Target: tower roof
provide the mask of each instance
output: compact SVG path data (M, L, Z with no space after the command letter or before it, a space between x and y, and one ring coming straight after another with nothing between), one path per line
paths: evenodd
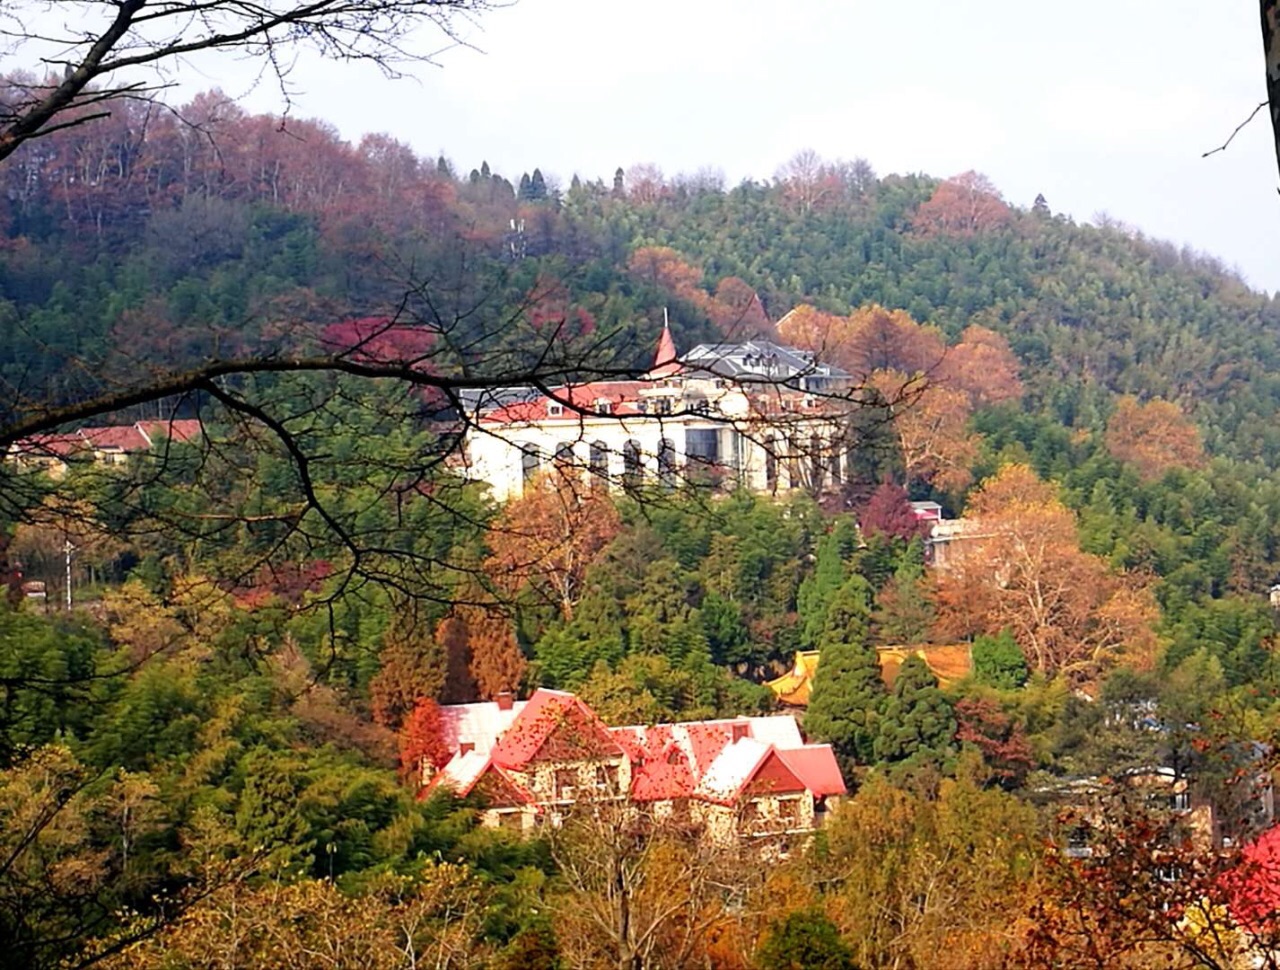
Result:
M682 370L675 344L668 325L664 324L663 330L658 343L653 365L647 376L652 379L656 379L673 376Z

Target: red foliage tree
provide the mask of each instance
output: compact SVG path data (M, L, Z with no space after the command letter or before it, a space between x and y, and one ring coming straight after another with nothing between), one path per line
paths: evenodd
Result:
M866 536L881 535L909 539L926 534L928 527L917 517L912 509L907 493L903 487L889 481L884 481L873 492L860 517L860 527Z
M974 745L982 755L990 773L990 782L1009 788L1018 787L1034 766L1035 760L1029 742L1019 726L992 701L984 698L965 697L957 702L955 708L958 725L956 739L960 742Z
M413 780L420 777L423 767L428 764L437 769L448 763L452 755L444 730L442 712L436 701L429 697L420 698L401 729L399 736L400 768L403 778Z

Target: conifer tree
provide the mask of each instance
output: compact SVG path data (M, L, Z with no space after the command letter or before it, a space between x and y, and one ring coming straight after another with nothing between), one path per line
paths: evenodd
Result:
M517 198L523 201L532 199L532 184L530 176L527 172L522 174L517 193Z
M918 539L908 549L892 578L878 593L875 620L877 642L888 644L915 644L924 641L932 627L935 618L933 604L918 551Z
M535 168L530 179L529 193L528 198L535 201L547 199L547 186L544 177L539 168Z
M876 651L868 644L871 590L865 579L856 575L846 581L832 599L819 643L821 651L805 725L811 735L832 744L845 768L857 763L867 764L873 760L877 716L884 699L884 688Z
M831 530L820 538L816 545L816 561L814 571L801 583L797 596L797 608L803 623L802 642L809 647L816 646L825 621L827 609L835 592L842 586L848 574L847 560L857 545L857 530L851 519L843 516L835 521Z
M937 680L919 654L913 654L902 664L879 722L874 751L877 760L921 765L928 764L941 766L954 755L957 724L953 708L939 688Z

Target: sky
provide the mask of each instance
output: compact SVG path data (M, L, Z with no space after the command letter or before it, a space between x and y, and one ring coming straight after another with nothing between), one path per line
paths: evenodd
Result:
M719 168L730 186L745 178L768 179L801 148L831 159L865 157L879 174L921 172L943 177L974 169L990 177L1010 202L1026 207L1042 192L1053 210L1089 222L1102 212L1145 233L1215 256L1257 288L1280 292L1280 178L1265 110L1223 151L1206 158L1265 97L1257 2L1247 0L1075 0L1071 4L1000 0L905 3L900 0L651 0L641 5L594 0L516 0L460 26L464 41L397 81L384 78L372 65L334 65L303 57L291 74L295 115L325 118L353 141L368 132L387 132L426 155L446 154L463 173L485 161L512 181L536 167L566 185L573 174L610 181L617 166L654 162L667 174ZM218 86L254 111L280 112L279 90L252 81L255 66L221 56L191 62L179 76L180 95ZM421 52L440 50L442 36L426 29L410 41Z

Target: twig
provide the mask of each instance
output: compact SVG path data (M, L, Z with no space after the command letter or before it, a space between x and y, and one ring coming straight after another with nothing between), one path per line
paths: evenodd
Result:
M1257 105L1245 120L1240 123L1222 145L1202 154L1202 158L1206 158L1216 153L1225 151L1234 139L1240 132L1244 128L1250 123L1263 108L1268 106L1269 101L1263 101Z

